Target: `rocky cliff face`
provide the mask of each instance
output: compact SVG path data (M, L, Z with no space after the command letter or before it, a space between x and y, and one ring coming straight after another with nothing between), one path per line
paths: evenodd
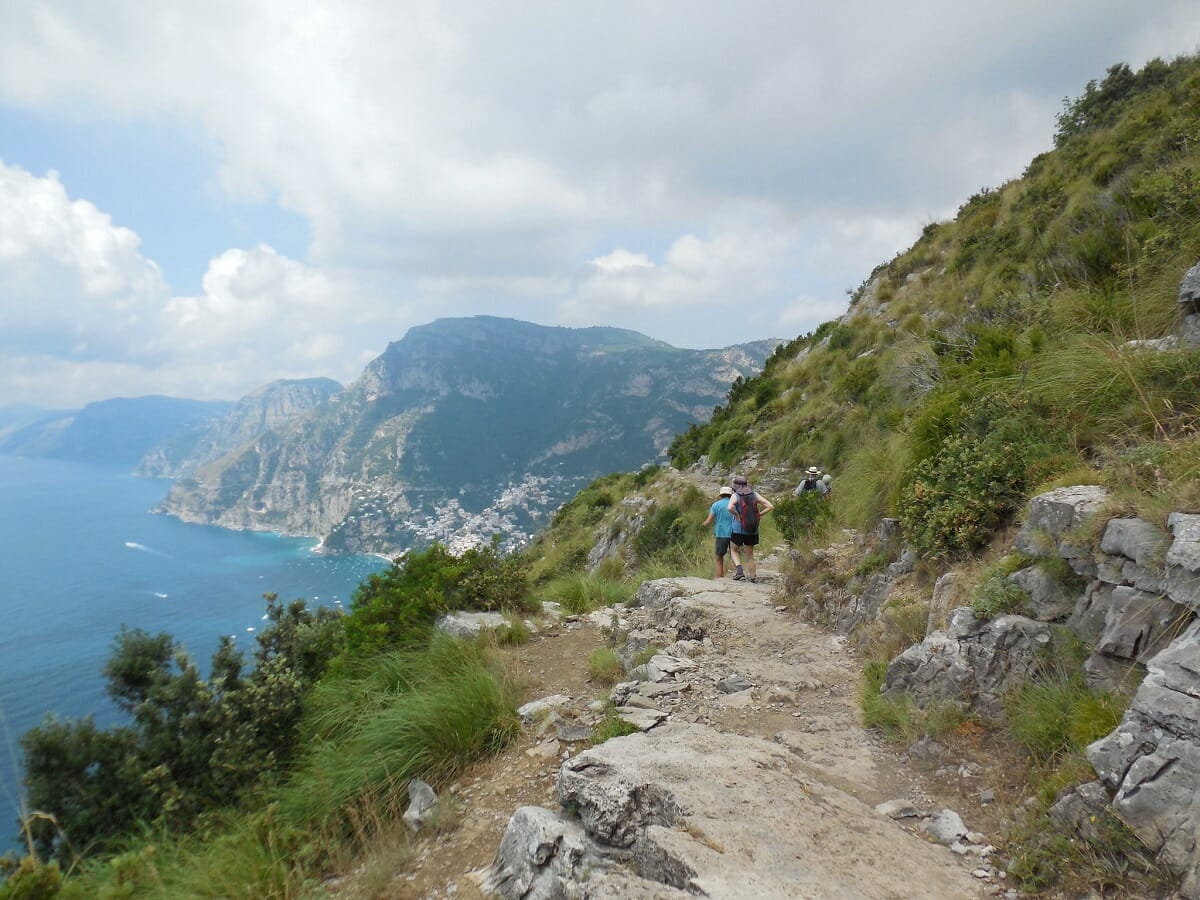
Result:
M414 329L370 364L357 382L301 417L267 430L232 453L204 465L174 486L161 510L187 520L236 528L321 536L328 552L394 552L434 540L468 545L498 532L516 546L556 507L588 480L607 471L634 469L660 456L675 433L708 416L737 376L755 374L778 342L768 341L711 351L681 350L632 332L605 328L552 328L488 317L437 321Z
M172 436L148 452L139 463L137 474L144 477L179 477L236 450L271 430L279 428L327 400L343 387L331 379L315 378L298 380L282 380L269 384L244 397L223 417L206 421Z

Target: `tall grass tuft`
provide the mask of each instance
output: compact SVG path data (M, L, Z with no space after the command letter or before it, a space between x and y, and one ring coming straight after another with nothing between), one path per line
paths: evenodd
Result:
M626 582L604 578L599 576L577 573L559 577L548 583L539 593L541 599L559 602L565 610L573 614L582 614L593 610L623 602L632 595L632 587Z
M399 654L407 658L394 661L390 685L398 691L384 698L375 690L361 691L361 684L353 685L345 703L360 703L372 709L370 716L352 711L337 714L327 707L336 701L336 688L331 687L321 696L322 707L315 709L309 733L321 736L305 755L288 785L280 793L280 810L289 823L308 825L345 818L348 809L365 796L387 799L400 794L413 776L438 784L454 778L474 757L500 749L520 731L515 709L520 696L516 686L489 666L484 648L439 637L423 655ZM330 728L334 721L345 722L346 728Z

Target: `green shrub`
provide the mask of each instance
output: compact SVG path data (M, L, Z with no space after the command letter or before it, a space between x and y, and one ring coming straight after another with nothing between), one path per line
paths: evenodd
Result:
M596 575L575 574L560 577L548 583L539 593L542 599L558 602L570 614L580 614L626 601L632 593L631 587L625 582L603 578Z
M1071 750L1082 751L1089 743L1110 732L1118 725L1128 701L1115 695L1092 692L1079 674L1028 682L1007 697L1005 705L1009 730L1035 759L1042 762L1050 762Z
M809 491L796 496L789 496L775 504L771 515L785 541L794 546L810 532L815 525L828 520L832 514L830 502L816 491Z
M614 712L610 711L594 728L590 742L590 746L596 746L614 738L638 733L639 729L634 725L621 719Z
M971 598L971 608L976 617L981 620L989 620L1003 615L1020 612L1028 606L1030 599L1029 593L1015 583L1009 581L1004 574L996 574L986 579L977 587Z

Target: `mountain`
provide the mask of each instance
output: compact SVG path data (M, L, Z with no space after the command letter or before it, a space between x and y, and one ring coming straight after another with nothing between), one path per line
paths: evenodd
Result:
M242 399L223 417L206 420L184 430L173 434L146 454L138 465L137 474L146 477L178 477L237 449L272 429L281 427L291 420L327 400L342 389L342 385L332 379L313 378L296 380L280 380L260 388Z
M500 532L516 544L583 483L602 472L639 467L660 457L676 432L706 417L734 380L757 372L778 342L771 340L707 351L678 349L633 332L610 328L557 328L479 315L468 319L445 319L414 328L367 366L360 380L297 420L269 430L242 448L200 468L175 484L160 510L186 520L230 527L322 536L327 552L395 552L434 540L472 542Z
M115 464L134 464L153 447L179 431L199 426L226 413L232 405L222 401L209 402L160 396L147 396L138 398L117 398L89 404L80 410L55 413L0 436L0 453L19 456L56 458Z

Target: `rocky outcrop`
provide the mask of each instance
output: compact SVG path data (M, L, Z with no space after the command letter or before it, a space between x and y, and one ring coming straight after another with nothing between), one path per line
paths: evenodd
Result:
M1113 793L1112 807L1120 817L1157 856L1160 862L1183 879L1182 897L1200 898L1200 798L1195 787L1200 783L1200 624L1195 624L1147 663L1148 673L1117 730L1088 747L1088 757L1104 785Z
M611 740L566 760L558 773L557 796L564 813L526 807L513 815L484 885L506 898L551 897L646 897L795 898L876 896L882 890L877 853L889 848L886 878L889 896L914 898L969 897L978 893L966 872L946 865L944 849L907 837L903 852L893 852L902 832L867 805L837 788L812 782L804 775L799 757L779 745L694 724L668 723L649 732Z
M922 707L937 702L949 703L990 718L998 718L1003 714L1003 696L1029 678L1046 659L1051 648L1052 636L1049 625L1019 616L1010 615L980 622L968 608L956 610L946 632L934 632L921 643L908 648L889 664L883 694L890 695L906 694Z
M1185 348L1200 348L1200 263L1187 271L1181 283L1178 297L1181 319L1181 342Z

